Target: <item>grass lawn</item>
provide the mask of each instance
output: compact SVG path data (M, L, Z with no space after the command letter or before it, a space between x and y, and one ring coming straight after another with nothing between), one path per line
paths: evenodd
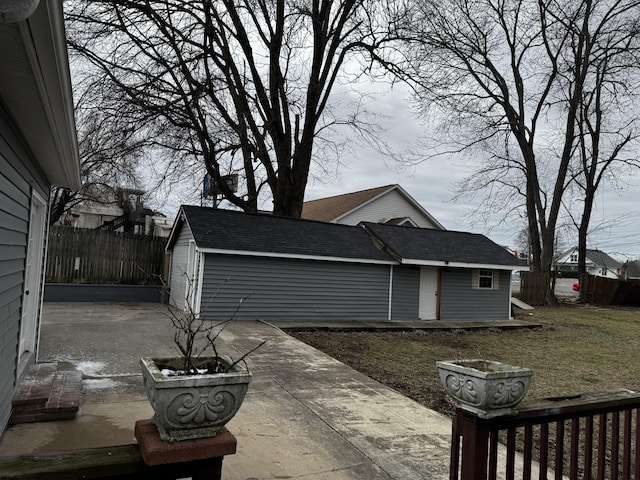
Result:
M295 332L294 336L358 370L427 406L446 414L452 415L453 405L440 385L435 361L468 358L484 358L533 369L534 374L532 384L526 399L536 399L623 388L640 391L640 373L637 368L640 357L640 309L629 309L568 305L555 308L536 308L532 315L524 315L518 318L542 324L542 328L510 330L456 331L376 332Z

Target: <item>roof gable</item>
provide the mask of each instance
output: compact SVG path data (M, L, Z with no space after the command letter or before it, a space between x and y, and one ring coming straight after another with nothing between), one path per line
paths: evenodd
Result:
M595 249L586 249L586 264L592 264L599 267L616 268L621 268L621 263L617 261L602 251ZM571 256L578 253L578 247L574 247L567 251L559 257L556 263L559 264L577 264L577 261L571 261Z
M423 224L436 228L445 229L432 215L399 185L395 184L314 200L303 203L302 218L338 223L346 223L355 224L361 221L379 221L375 219L358 216L358 212L365 211L377 201L386 198L394 192L406 203L407 208L401 208L399 213L396 207L385 211L386 215L390 213L395 217L405 217L408 207L415 214L423 216L416 225ZM355 214L357 219L354 219L352 214Z
M394 185L388 185L369 189L303 202L302 218L307 219L329 222L333 221L342 216L365 204L394 187Z
M476 265L483 265L511 267L524 267L524 263L509 253L502 247L483 235L463 232L378 224L365 222L365 228L387 245L394 256L404 264L458 264L453 266L462 266L459 264Z

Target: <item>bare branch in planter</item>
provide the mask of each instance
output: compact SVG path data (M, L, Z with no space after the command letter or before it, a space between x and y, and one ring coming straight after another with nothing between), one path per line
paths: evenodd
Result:
M230 365L227 370L231 370L234 367L241 362L245 363L246 366L246 364L245 359L252 353L262 347L267 341L268 340L263 340L262 342L252 349L247 352L241 357Z
M182 370L185 374L199 374L204 368L209 373L221 373L228 372L239 363L244 361L247 356L262 346L266 340L246 353L239 359L228 365L221 361L216 342L221 334L227 326L235 317L247 296L241 299L228 319L217 323L202 318L200 312L196 312L190 302L186 302L185 312L177 312L168 304L168 316L176 330L174 334L174 342L182 359ZM204 365L199 361L210 348L213 353L214 361ZM192 282L185 274L187 285L186 299L190 297ZM208 304L215 300L222 286L219 286ZM223 284L229 282L228 277Z

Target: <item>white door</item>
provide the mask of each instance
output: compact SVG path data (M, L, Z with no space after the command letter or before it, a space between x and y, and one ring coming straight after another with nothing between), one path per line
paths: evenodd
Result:
M31 203L27 250L26 259L22 311L20 331L19 359L26 353L35 353L36 349L37 339L38 313L41 305L42 273L44 250L44 239L46 216L46 203L35 191L32 196Z
M438 273L437 268L431 267L421 267L420 270L419 307L419 319L426 320L432 320L437 319Z

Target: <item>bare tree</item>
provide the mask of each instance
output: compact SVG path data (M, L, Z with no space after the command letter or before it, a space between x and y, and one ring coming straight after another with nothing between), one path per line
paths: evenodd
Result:
M76 85L77 98L75 107L81 170L82 187L77 192L54 186L52 190L52 203L49 220L50 224L55 223L78 204L89 202L98 203L113 202L117 199L116 190L120 188L137 186L140 182L137 170L138 164L146 143L138 134L132 125L126 125L115 116L101 110L96 104L100 105L102 96L113 98L114 92L99 90L99 86L105 87L102 82L94 80L90 85L84 86Z
M640 85L638 30L640 26L637 17L628 15L617 21L613 28L593 33L589 31L584 33L594 43L592 59L589 63L589 73L579 108L578 125L579 133L576 144L576 160L572 177L582 203L582 210L576 222L578 234L578 271L579 277L586 272L586 255L588 236L596 194L603 182L624 183L627 176L640 166L640 161L637 154L638 142L638 123L636 107L639 98L637 93Z
M126 97L127 105L113 104L109 106L117 116L137 125L155 145L172 153L166 172L184 172L189 166L202 165L201 173L207 172L230 203L246 211L257 211L259 194L266 190L272 196L274 214L299 217L316 141L323 138L339 123L359 127L358 105L344 106L332 101L332 92L338 84L347 85L370 67L369 61L390 38L391 25L378 0L312 0L308 1L262 0L152 0L140 1L116 0L73 0L68 4L67 15L70 48L107 76L110 83ZM223 176L238 172L243 180L238 194L228 187Z
M446 120L440 124L447 152L478 153L483 160L463 186L473 195L483 192L488 196L480 200L493 209L501 202L500 212L525 209L534 271L551 272L556 233L564 195L572 178L570 172L580 134L580 118L587 85L596 85L592 66L607 49L606 38L616 35L626 36L629 42L637 42L638 30L634 25L640 11L639 2L631 0L453 0L444 5L434 2L415 2L414 21L407 29L408 48L404 77L414 84L425 114L436 113ZM550 288L546 300L555 302Z

